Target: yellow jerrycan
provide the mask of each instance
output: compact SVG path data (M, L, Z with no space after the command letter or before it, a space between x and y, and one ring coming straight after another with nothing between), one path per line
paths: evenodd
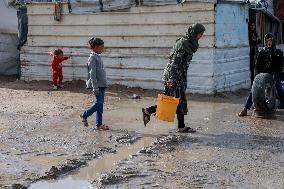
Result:
M162 94L158 94L157 103L156 118L160 120L171 122L174 122L174 120L178 104L179 104L179 98L173 97L174 96L169 96Z

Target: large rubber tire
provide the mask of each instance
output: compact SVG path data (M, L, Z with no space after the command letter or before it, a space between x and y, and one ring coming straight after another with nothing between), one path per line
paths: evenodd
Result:
M264 113L274 112L275 111L276 99L276 92L275 83L273 78L271 74L265 73L261 73L255 76L252 88L252 98L254 106L256 111Z

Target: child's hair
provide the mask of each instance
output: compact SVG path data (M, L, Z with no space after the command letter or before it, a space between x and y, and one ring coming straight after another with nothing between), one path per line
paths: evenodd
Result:
M52 55L57 55L55 56L62 55L63 55L63 51L60 49L55 49L52 51Z
M89 41L89 45L91 49L95 48L97 46L104 45L104 41L102 39L93 37L93 39L92 37Z

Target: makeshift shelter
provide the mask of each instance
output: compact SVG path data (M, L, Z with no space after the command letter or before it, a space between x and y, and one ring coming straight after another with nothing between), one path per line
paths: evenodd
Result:
M206 28L204 36L200 41L200 48L194 56L188 72L188 92L206 94L212 94L218 92L236 90L242 88L249 88L250 84L249 69L249 57L247 24L248 20L248 4L237 0L233 1L197 0L175 1L148 0L138 1L129 0L121 1L116 0L108 1L70 1L62 4L62 12L58 3L35 3L27 4L29 25L28 30L28 39L21 51L22 80L51 80L50 59L49 52L54 48L63 48L64 53L74 55L63 66L65 80L80 79L86 79L86 64L90 51L87 46L88 39L94 36L102 38L105 42L106 50L103 57L110 83L117 83L133 87L139 87L151 89L162 89L163 85L161 80L163 69L168 61L168 55L176 39L182 36L191 24L198 22L204 24ZM54 15L55 7L59 10Z

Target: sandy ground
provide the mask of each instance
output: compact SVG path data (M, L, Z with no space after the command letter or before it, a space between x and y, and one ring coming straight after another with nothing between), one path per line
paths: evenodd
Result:
M197 129L197 134L178 134L174 132L175 123L160 122L153 117L148 127L144 127L141 118L141 108L155 103L155 98L160 91L149 91L136 88L132 89L121 86L112 86L107 89L104 112L104 122L112 127L108 132L94 130L95 119L93 115L90 119L91 127L83 128L78 116L82 110L92 104L93 98L89 91L84 89L84 83L80 81L66 82L63 89L56 91L52 91L50 82L42 81L25 83L14 78L0 77L0 94L1 98L0 111L0 188L28 188L31 183L36 183L29 188L41 188L53 179L61 180L68 179L65 183L72 183L75 179L79 189L90 188L234 188L283 188L284 184L284 111L277 111L275 117L270 119L260 119L249 116L242 118L235 116L242 106L245 99L246 91L226 94L220 94L215 97L197 96L189 96L188 101L190 111L186 118L186 124ZM137 99L133 98L134 93L142 98ZM92 167L92 163L100 166Z

